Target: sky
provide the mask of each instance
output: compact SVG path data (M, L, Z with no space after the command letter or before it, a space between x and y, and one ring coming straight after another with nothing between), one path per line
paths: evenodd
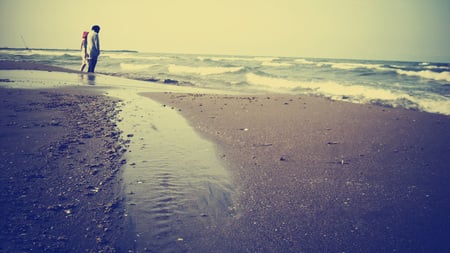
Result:
M102 49L118 49L137 50L143 52L236 55L303 57L419 61L431 61L450 62L450 0L244 0L44 0L0 0L0 47L24 47L24 43L31 48L45 48L76 49L80 46L82 32L90 29L92 25L97 24L101 26L100 37Z

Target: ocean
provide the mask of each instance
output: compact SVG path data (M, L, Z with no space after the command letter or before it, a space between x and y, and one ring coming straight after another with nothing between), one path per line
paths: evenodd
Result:
M165 83L169 85L181 85L236 92L261 94L271 92L293 94L305 94L358 103L375 104L391 107L402 107L414 110L450 115L450 63L387 61L369 60L331 59L292 57L247 56L149 53L130 51L103 51L95 72L105 74L146 81L150 84L154 82ZM78 70L81 63L81 53L75 50L44 50L0 49L0 60L28 61L63 67Z

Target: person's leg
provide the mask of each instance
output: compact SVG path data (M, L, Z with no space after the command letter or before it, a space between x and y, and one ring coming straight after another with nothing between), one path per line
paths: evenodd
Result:
M88 62L88 71L89 73L92 72L92 66L91 68L92 64L92 59L89 59Z
M93 72L95 71L95 67L97 62L97 57L94 57L89 59L89 63L88 72L94 73Z
M86 61L82 61L84 62L82 63L80 71L83 72L87 64L86 65Z

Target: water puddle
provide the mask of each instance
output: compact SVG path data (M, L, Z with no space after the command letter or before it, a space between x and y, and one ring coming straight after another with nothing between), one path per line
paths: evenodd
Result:
M232 199L233 189L228 172L216 155L215 146L199 136L181 115L177 111L164 107L148 98L140 96L138 92L165 91L193 92L191 88L149 84L142 82L99 75L93 76L59 73L12 71L2 72L2 78L8 78L15 81L10 86L21 88L48 88L78 85L84 86L89 85L104 90L107 95L123 100L117 124L124 137L130 139L127 149L123 174L127 201L127 213L133 225L136 252L193 252L200 251L209 252L214 251L214 245L201 246L201 242L208 233L225 224L234 214Z

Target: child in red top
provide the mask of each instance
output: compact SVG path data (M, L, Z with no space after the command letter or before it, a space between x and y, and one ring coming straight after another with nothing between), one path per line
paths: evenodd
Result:
M88 32L84 31L82 35L81 50L82 59L81 70L79 71L83 72L84 69L88 63L87 58L87 40Z

